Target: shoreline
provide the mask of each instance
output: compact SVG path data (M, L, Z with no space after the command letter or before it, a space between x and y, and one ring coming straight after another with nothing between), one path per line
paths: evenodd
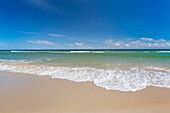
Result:
M124 92L112 90L106 90L103 88L95 86L92 82L76 82L67 80L59 79L52 79L48 76L40 76L24 74L16 73L12 73L4 71L0 71L0 112L5 113L16 113L20 112L25 113L110 113L108 112L115 113L154 113L152 112L166 113L170 112L169 106L170 106L170 88L162 88L150 86L142 90L134 92Z
M170 71L168 68L148 66L140 66L142 67L135 66L131 66L124 68L122 65L123 68L119 68L119 67L114 69L108 68L109 69L101 68L103 69L98 68L84 67L72 67L52 66L40 65L26 64L18 63L16 64L0 64L1 69L0 70L9 72L26 74L30 74L38 76L49 76L53 79L66 79L72 81L78 82L93 81L93 83L97 86L105 88L107 90L131 91L135 91L144 89L148 86L152 86L169 88L169 75L168 75Z

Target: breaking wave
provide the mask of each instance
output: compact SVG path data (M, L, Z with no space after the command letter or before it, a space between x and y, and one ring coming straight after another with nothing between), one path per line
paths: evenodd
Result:
M108 90L130 91L135 91L143 89L149 86L165 87L170 88L170 69L168 68L155 67L151 66L145 67L136 67L138 66L124 68L104 69L93 68L83 67L85 68L67 67L56 67L52 66L36 65L23 64L19 63L15 64L7 63L0 63L0 70L4 70L12 72L19 73L32 74L41 76L43 75L47 75L53 78L65 79L78 82L88 81L92 81L96 86L99 86L104 88Z
M64 51L60 50L62 51L59 50L55 51L43 51L45 50L31 51L32 50L28 51L29 50L25 51L20 51L16 50L18 51L13 50L10 52L15 53L170 53L170 51L115 51L109 50L111 51L107 50L101 50L95 51L91 50L87 51L81 50L69 50L71 51L68 50Z
M13 53L104 53L104 51L10 51Z

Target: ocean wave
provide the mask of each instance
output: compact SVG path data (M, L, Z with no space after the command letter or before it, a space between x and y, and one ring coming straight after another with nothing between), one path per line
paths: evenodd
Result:
M10 60L0 59L0 63L17 63L15 64L20 63L32 63L36 61L30 60L32 61L28 60Z
M170 53L170 51L156 51L156 53Z
M10 51L13 53L69 53L71 52L63 51Z
M72 53L104 53L104 51L69 51Z
M104 51L10 51L13 53L104 53Z
M28 60L24 59L20 60L10 60L4 59L0 59L0 63L11 63L16 64L21 63L26 64L33 63L42 62L51 61L51 59L36 59Z
M0 64L0 70L4 70L17 73L21 73L32 74L41 76L43 75L47 75L53 78L65 79L78 82L87 81L91 81L97 86L103 87L104 88L108 90L130 91L135 91L143 89L147 87L148 86L165 87L170 88L170 69L150 66L146 67L130 67L125 69L125 68L106 69L88 68L83 68L63 67L57 67L40 65L36 65L16 64Z
M170 51L144 51L144 53L170 53Z
M81 51L77 50L69 50L63 51L65 50L61 51L63 50L59 51L61 50L54 51L56 50L52 51L48 50L50 51L41 50L37 51L39 50L33 51L30 50L29 52L28 50L24 51L13 50L10 52L15 53L111 53L115 54L124 53L147 53L145 54L150 53L170 53L170 51L115 51L109 50L111 51L105 50L94 51L92 50L87 51L81 50L83 51L79 50Z

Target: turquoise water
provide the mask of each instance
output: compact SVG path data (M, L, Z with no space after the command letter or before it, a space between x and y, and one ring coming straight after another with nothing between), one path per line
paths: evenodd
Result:
M0 51L0 70L7 70L13 72L26 73L38 75L48 75L54 78L66 79L75 81L79 82L84 81L92 81L98 86L106 88L104 89L109 89L125 91L134 91L142 89L150 85L161 87L170 87L170 49L162 50L164 49L158 50L152 50L18 50Z
M17 50L19 51L1 51L0 54L0 58L1 60L5 60L11 62L15 62L26 63L35 64L52 65L56 65L76 67L81 67L85 66L92 67L102 67L102 65L106 65L111 67L115 65L144 65L163 66L170 66L170 50L149 50L151 51L143 50L128 50L124 51L112 50L95 50L97 51L91 50L76 50L54 51L21 51Z

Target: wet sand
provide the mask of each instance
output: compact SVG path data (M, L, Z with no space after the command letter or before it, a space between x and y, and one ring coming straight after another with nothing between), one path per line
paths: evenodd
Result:
M95 86L92 82L79 82L81 83L65 80L56 79L52 79L47 76L41 76L21 74L17 74L5 72L0 71L0 113L170 113L170 89L168 88L148 87L142 90L134 92L123 92L111 90L106 90L103 88Z

